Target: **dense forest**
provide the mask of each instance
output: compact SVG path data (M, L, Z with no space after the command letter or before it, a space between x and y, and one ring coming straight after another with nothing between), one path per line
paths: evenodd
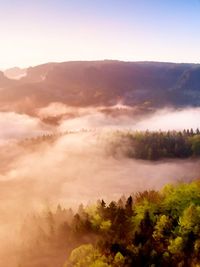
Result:
M49 262L54 262L54 266L67 267L110 267L147 266L200 266L200 183L198 180L188 184L186 183L180 183L176 185L166 185L161 191L149 191L139 192L126 198L123 196L117 202L113 201L106 204L104 200L100 200L94 205L89 205L84 207L81 203L76 213L69 209L64 209L59 204L55 211L49 210L40 215L29 216L24 223L21 233L25 254L21 255L21 267L26 266L49 266L46 260L49 258ZM41 260L43 256L43 260L38 264L38 258Z
M147 160L156 160L166 158L181 158L196 157L200 156L200 133L199 129L195 130L191 129L190 130L178 131L171 131L165 132L161 131L149 132L151 131L141 132L135 132L131 131L127 132L120 131L116 132L109 139L109 134L107 137L110 141L107 150L110 154L116 155L121 153L126 156L132 158Z

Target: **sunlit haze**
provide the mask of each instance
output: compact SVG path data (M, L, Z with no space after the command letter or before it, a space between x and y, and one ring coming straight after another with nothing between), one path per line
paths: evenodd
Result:
M200 267L200 0L0 0L0 241L0 267L141 267L145 266Z
M3 69L15 66L25 67L42 63L56 61L110 59L116 59L128 61L159 61L182 62L199 62L200 58L200 37L199 33L200 25L200 0L170 0L166 1L154 0L123 0L84 0L60 0L56 1L52 0L36 0L32 1L20 0L8 0L6 1L0 1L0 30L1 34L0 57L0 69Z

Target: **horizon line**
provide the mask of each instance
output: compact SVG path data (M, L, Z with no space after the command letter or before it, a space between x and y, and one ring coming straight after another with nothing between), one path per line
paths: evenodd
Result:
M52 61L42 62L35 65L22 66L18 65L17 64L10 67L2 68L0 68L0 71L4 72L8 70L16 68L23 69L33 68L39 66L50 64L58 64L74 62L97 62L110 61L116 62L135 63L157 63L172 64L176 64L195 65L200 65L200 62L193 62L175 61L168 61L162 60L164 61L156 60L138 60L114 59L92 59L94 60L88 59L82 59L78 60L78 59L76 60L72 60L56 61Z

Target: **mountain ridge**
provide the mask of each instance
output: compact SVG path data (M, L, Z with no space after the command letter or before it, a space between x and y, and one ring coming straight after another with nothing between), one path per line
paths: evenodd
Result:
M194 63L181 63L159 62L146 61L130 62L114 60L105 60L101 61L71 61L58 63L54 62L43 64L33 67L27 68L26 76L17 81L7 79L1 72L0 79L1 95L0 100L0 104L12 105L17 103L21 106L25 105L29 102L34 103L33 106L39 107L47 105L52 102L60 102L72 106L107 106L114 105L119 102L129 106L142 105L148 102L150 107L159 107L172 106L176 107L193 106L200 106L200 64ZM1 80L5 80L3 85L1 87Z

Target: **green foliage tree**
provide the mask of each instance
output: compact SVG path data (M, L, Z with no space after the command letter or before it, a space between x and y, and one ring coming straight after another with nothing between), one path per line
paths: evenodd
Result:
M110 265L106 262L106 258L100 254L100 252L96 249L94 248L92 244L84 244L77 248L72 251L70 255L69 260L64 266L65 267L87 267L85 266L92 267L109 267Z
M195 181L190 183L180 183L176 185L166 185L163 189L158 192L153 190L138 193L119 202L111 201L107 206L104 201L100 201L97 205L86 207L81 206L77 214L71 220L66 217L67 212L59 206L55 212L50 211L42 216L35 216L32 220L27 220L23 228L22 236L26 237L27 248L31 246L31 251L40 250L45 256L50 248L54 251L62 250L69 252L69 256L64 267L106 267L153 266L158 267L162 266L166 267L170 266L174 267L181 266L188 267L198 266L200 263L200 181ZM71 218L71 211L68 216ZM32 224L32 231L29 230ZM27 256L32 254L27 252Z

